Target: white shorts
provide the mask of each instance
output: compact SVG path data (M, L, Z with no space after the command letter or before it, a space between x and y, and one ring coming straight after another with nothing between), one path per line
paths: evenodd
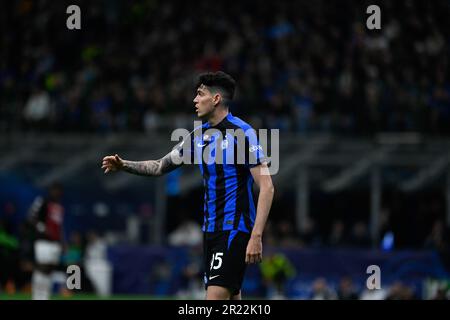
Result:
M59 264L62 251L61 244L46 240L37 240L34 244L35 255L35 259L38 264L50 264L55 265Z

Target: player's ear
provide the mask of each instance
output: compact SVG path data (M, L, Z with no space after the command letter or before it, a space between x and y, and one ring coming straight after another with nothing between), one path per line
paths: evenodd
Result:
M218 93L217 93L213 95L213 100L214 106L216 106L220 104L221 99L221 95Z

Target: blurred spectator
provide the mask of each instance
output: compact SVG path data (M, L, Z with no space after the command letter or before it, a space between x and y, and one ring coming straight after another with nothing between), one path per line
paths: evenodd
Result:
M278 252L276 253L272 250L267 250L265 256L260 264L260 268L265 289L266 293L266 297L269 299L281 299L286 298L286 285L287 281L293 278L296 273L295 269L287 257L287 256L282 253Z
M337 290L337 295L339 300L358 300L358 295L353 285L353 280L349 277L343 277L340 281L338 291Z
M325 278L318 278L313 282L312 287L311 299L314 300L333 300L337 299L337 295L331 287L329 287Z
M430 300L449 300L450 298L450 290L447 289L446 286L442 285L437 290L435 296Z
M410 287L405 285L401 282L400 281L396 281L390 286L389 291L385 299L386 300L413 300L418 298L415 295L414 290Z
M24 108L23 115L27 125L32 128L40 130L45 130L50 128L50 123L52 114L50 97L46 91L38 87L34 87L32 93L29 98Z
M201 228L196 222L186 218L180 223L180 224L173 232L169 234L168 239L170 245L175 246L183 246L185 245L190 246L194 246L198 245L202 242L203 236L203 232L202 234Z
M104 239L95 232L90 230L87 235L87 242L85 252L84 266L88 278L93 287L94 290L99 296L104 297L111 295L112 291L112 267L107 257L107 245Z
M360 295L360 300L385 300L385 299L388 294L388 290L383 288L379 289L367 289L367 288L363 290Z
M80 265L82 261L83 257L83 250L82 237L80 233L78 232L72 232L70 235L68 242L65 249L65 252L63 260L66 265Z

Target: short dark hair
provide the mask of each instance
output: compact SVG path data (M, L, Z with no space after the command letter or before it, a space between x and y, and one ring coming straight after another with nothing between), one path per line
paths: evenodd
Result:
M202 84L214 90L214 88L220 90L224 96L225 104L228 100L232 100L234 95L235 90L236 82L231 76L221 71L216 72L210 72L204 73L199 75L197 83L196 88L200 87Z

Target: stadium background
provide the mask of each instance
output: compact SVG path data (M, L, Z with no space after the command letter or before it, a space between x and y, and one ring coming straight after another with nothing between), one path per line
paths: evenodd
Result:
M446 1L376 1L381 9L381 30L366 29L366 9L373 1L283 1L275 3L208 1L185 2L159 1L18 1L2 2L0 13L0 295L1 299L28 298L30 263L26 216L34 197L44 195L51 182L60 181L64 187L66 253L61 265L94 263L94 278L84 277L82 293L55 291L55 298L202 298L200 266L201 256L202 187L197 168L184 167L163 178L149 179L121 173L105 177L100 168L102 156L116 152L127 159L139 160L159 158L173 146L169 135L175 128L192 128L194 117L192 105L194 77L204 71L224 70L236 78L239 90L230 111L259 128L280 129L280 171L274 178L276 194L264 238L265 264L249 267L243 290L246 297L277 299L412 299L444 298L449 295L450 148L450 3ZM382 290L365 291L368 265L380 265ZM81 7L81 30L66 29L66 8L72 3Z

